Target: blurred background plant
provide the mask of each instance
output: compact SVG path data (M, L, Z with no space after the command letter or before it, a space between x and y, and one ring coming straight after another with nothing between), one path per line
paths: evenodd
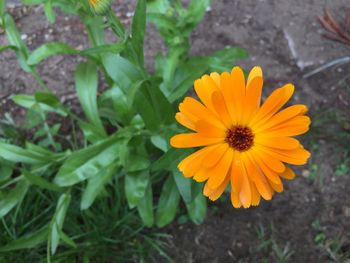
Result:
M54 7L79 17L86 29L90 43L88 49L78 50L63 42L44 43L31 52L21 38L13 18L6 11L6 0L0 0L0 25L7 35L8 45L0 46L0 51L11 49L16 53L21 68L36 77L38 89L34 94L17 94L11 99L27 111L24 124L18 125L8 113L0 123L0 253L2 262L41 262L150 262L154 249L171 262L163 250L164 235L156 234L157 230L147 229L154 226L163 227L171 223L179 212L198 225L204 220L207 208L206 200L202 195L200 186L183 177L177 169L177 163L188 152L171 150L168 143L170 136L181 130L174 122L175 107L192 86L193 81L206 72L230 70L237 59L247 58L247 53L244 49L229 47L207 56L191 56L189 39L192 31L203 18L210 5L209 0L190 1L186 6L180 0L138 0L130 29L125 27L111 9L97 10L95 4L103 1L94 2L66 0L23 0L23 5L42 5L47 19L52 23L56 22ZM50 83L46 83L35 68L42 61L55 55L75 55L85 58L75 69L75 83L76 93L84 116L65 104L50 91ZM146 25L146 20L154 24L164 41L166 52L156 55L154 72L150 73L145 67L143 50ZM109 28L115 34L116 42L106 41L106 32ZM62 133L62 123L69 123L69 131ZM103 16L94 15L102 12Z

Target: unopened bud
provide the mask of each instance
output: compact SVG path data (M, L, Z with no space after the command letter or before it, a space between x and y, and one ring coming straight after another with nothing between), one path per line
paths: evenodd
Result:
M111 6L111 0L88 0L90 6L93 12L98 15L106 15L109 10Z

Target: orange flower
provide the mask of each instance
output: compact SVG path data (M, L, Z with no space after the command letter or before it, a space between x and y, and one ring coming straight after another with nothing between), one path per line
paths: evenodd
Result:
M172 137L170 143L174 147L179 148L204 147L184 159L179 163L178 167L185 177L192 177L199 182L207 181L202 193L213 201L219 198L230 182L231 188L231 201L234 208L255 206L259 204L261 197L269 201L275 192L283 192L282 178L289 180L294 178L296 174L285 164L301 165L306 163L311 154L292 136L300 135L308 131L310 123L310 118L304 115L308 108L304 105L293 105L279 111L292 96L294 89L293 84L288 84L276 90L260 105L263 82L262 70L259 66L252 69L246 82L243 71L240 67L234 67L231 73L225 72L220 75L216 72L196 80L194 86L196 92L202 103L191 97L186 97L179 107L179 111L176 115L176 120L182 125L195 132L192 133L179 134Z

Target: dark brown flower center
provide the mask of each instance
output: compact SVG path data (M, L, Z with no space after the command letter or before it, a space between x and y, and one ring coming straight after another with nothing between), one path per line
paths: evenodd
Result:
M254 135L252 131L249 127L237 125L227 130L226 135L225 142L229 144L229 146L238 151L243 152L248 150L253 146L254 142Z

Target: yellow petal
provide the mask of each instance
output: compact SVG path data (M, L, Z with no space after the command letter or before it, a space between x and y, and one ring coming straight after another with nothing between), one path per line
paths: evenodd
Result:
M241 190L242 182L243 180L241 170L241 160L240 153L236 151L234 151L232 164L230 174L231 172L231 186L238 194Z
M287 163L297 165L301 165L305 164L310 156L309 152L302 148L291 150L280 150L261 146L260 149L267 154L275 158Z
M291 180L295 178L295 174L293 170L291 168L287 167L286 168L284 172L280 174L281 177L287 180Z
M267 180L261 170L255 162L253 158L251 153L247 152L241 154L247 169L247 172L249 176L252 180L256 186L257 189L261 196L266 200L270 200L272 197L273 192Z
M189 133L185 134L178 134L174 136L170 139L170 144L172 147L179 148L189 148L203 146L219 143L223 141L222 138L214 138L204 137L204 136L197 133Z
M179 124L180 123L183 126L194 131L195 131L195 124L188 118L183 114L183 113L180 112L176 113L175 118Z
M243 80L239 80L235 83L233 76L226 72L225 72L221 74L220 79L220 83L221 91L222 91L226 106L228 112L231 118L230 118L234 124L237 124L240 117L242 111L241 107L242 106L237 104L237 101L240 103L242 103L237 100L236 102L236 100L235 95L233 91L237 86L235 85L241 86L240 88L241 90L245 88L244 85L244 77L243 75Z
M200 99L207 108L213 112L215 112L214 108L213 107L211 98L212 94L214 91L218 90L218 88L215 83L213 79L207 75L205 75L200 79L196 80L194 83L194 88L196 93Z
M232 121L227 109L224 98L221 92L219 91L215 91L212 95L212 103L215 110L220 118L227 128L230 128L232 125Z
M207 180L210 176L210 173L208 173L208 169L204 167L202 167L194 174L193 179L198 182L203 182Z
M255 155L259 156L260 159L272 170L278 173L280 173L284 172L286 167L285 166L280 160L273 157L269 155L267 155L258 148L260 147L253 147L251 150L251 152Z
M236 192L232 189L231 190L231 202L234 208L239 208L243 205L242 204L240 201L238 193Z
M254 183L252 182L250 182L251 186L252 196L252 205L255 206L259 205L261 197Z
M245 98L244 99L244 107L242 119L242 123L243 125L247 125L251 119L258 110L260 106L261 95L262 91L263 83L262 72L260 67L254 67L250 73L248 79Z
M264 136L264 134L257 134L254 139L254 143L261 145L262 145L273 148L282 149L295 149L301 146L298 140L293 138L287 137L272 137Z
M204 167L208 168L212 167L217 164L217 163L222 157L228 149L229 147L227 143L221 143L223 144L218 144L212 152L204 157L202 163Z
M195 123L195 125L196 131L200 134L206 137L222 138L222 141L224 141L226 135L226 131L223 129L221 129L204 120L200 120Z
M212 146L208 146L201 149L191 154L182 160L178 165L179 170L183 173L185 177L190 177L194 175L202 166L202 161L205 156L211 153L213 149L217 147L216 145Z
M214 189L209 187L209 183L207 182L203 190L203 194L208 197L209 197L210 200L213 201L217 200L222 194L225 190L228 184L230 177L228 173L225 179L219 186L219 187Z
M279 193L283 192L283 184L281 183L282 184L277 184L271 181L269 181L269 182L271 186L274 190L275 191Z
M307 112L307 107L304 105L293 105L279 112L272 117L263 125L255 129L255 132L258 133L264 131L277 125L279 125L288 121L295 117L303 114Z
M245 79L244 74L241 68L239 67L234 67L231 73L231 75L233 79L233 86L231 83L231 92L234 99L234 105L236 105L235 109L237 112L236 111L237 118L237 122L241 122L243 110L244 105L243 104L245 96L245 89L246 91L245 84ZM226 94L223 95L226 96Z
M272 170L260 159L258 155L252 155L252 159L253 158L255 162L259 167L262 172L268 179L276 184L282 184L281 180L278 174Z
M224 155L219 161L216 165L209 169L208 168L208 172L210 175L208 181L208 186L211 188L217 188L225 179L230 167L232 163L233 155L233 151L230 147L225 153Z
M182 113L191 120L191 121L196 122L199 120L204 120L210 123L219 128L225 129L226 128L221 121L221 120L208 109L198 101L190 97L186 97L183 102L179 105L179 109L181 113Z
M309 126L311 122L310 118L306 116L298 116L288 121L270 128L264 131L264 134L269 137L294 136L302 134L309 130Z
M210 76L214 81L218 88L220 88L220 75L216 72L214 72L210 74Z
M251 121L249 125L255 130L258 126L262 125L272 117L291 97L294 91L294 87L292 84L288 84L283 87L275 90L266 100L257 113Z
M261 78L263 78L263 75L261 67L257 66L256 66L252 68L248 76L247 85L247 90L248 88L251 84L251 83L256 77Z
M241 191L239 195L240 200L244 208L248 208L251 206L252 198L252 194L250 184L248 177L248 175L244 164L242 161L242 168L241 166L242 172L242 178L243 178L242 182L242 186Z

